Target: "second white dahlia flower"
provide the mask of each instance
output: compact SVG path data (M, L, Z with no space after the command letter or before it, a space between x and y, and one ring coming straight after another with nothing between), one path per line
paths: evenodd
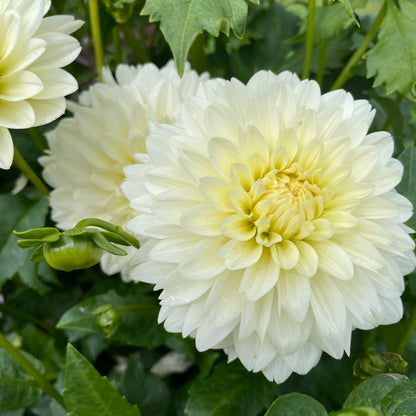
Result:
M133 155L139 152L146 152L145 141L149 131L149 122L173 123L178 116L180 105L185 99L195 94L200 82L206 79L207 75L200 76L188 66L182 79L178 75L172 60L161 70L151 63L134 67L122 64L117 67L115 80L108 69L103 69L103 82L94 84L88 91L80 95L80 104L68 103L68 109L73 113L73 117L62 120L56 129L48 133L47 137L50 148L48 155L39 159L44 168L43 175L48 184L55 188L50 195L50 203L52 210L52 218L61 229L70 229L81 219L92 217L108 221L117 225L123 226L138 213L129 206L129 202L122 192L120 186L125 178L123 168L135 162ZM109 274L118 272L128 266L131 256L123 257L104 254L101 263L103 270ZM134 253L134 247L126 250Z
M0 169L9 169L13 160L13 142L8 129L22 129L46 124L56 119L65 112L65 101L64 96L76 91L78 87L77 82L73 76L61 68L69 64L75 60L81 49L78 41L69 35L83 25L82 21L76 20L71 16L62 15L43 17L48 11L51 5L51 0L1 0L0 5Z
M167 330L195 337L197 349L223 348L231 360L237 357L248 370L263 372L268 379L283 382L293 371L304 375L318 362L323 350L337 359L349 352L351 332L354 328L368 329L398 321L402 315L401 293L404 287L403 275L412 271L415 265L414 244L404 223L413 213L410 202L394 190L402 175L402 163L392 158L393 140L387 132L367 133L375 112L366 100L354 100L349 93L339 90L321 95L317 82L300 80L288 71L277 76L262 70L245 85L234 79L230 81L213 80L204 84L198 97L187 101L182 108L180 122L175 127L162 125L152 131L147 140L147 154L136 156L142 164L127 167L123 189L132 207L144 213L129 221L128 229L148 239L141 251L141 262L131 272L133 280L152 283L161 291L159 320Z

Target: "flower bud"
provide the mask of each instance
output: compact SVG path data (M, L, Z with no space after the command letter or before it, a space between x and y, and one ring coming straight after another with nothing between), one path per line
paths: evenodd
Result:
M99 262L102 256L103 250L95 244L90 235L83 234L70 236L66 235L61 235L57 241L44 243L43 248L43 252L45 259L49 265L55 269L65 271L69 271L88 268L93 266Z
M115 309L112 304L106 304L99 307L92 312L93 315L97 315L96 323L102 328L105 334L109 337L113 335L119 327L120 323L120 312Z
M330 413L329 416L379 416L378 412L375 409L367 407L358 407L356 408L349 408L343 409L339 411L333 412Z

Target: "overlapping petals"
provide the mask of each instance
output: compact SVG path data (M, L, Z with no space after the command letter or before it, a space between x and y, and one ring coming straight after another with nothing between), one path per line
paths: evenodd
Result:
M180 121L174 126L158 125L153 128L147 140L147 155L136 155L141 163L125 167L126 181L122 187L133 208L143 212L129 222L128 228L146 239L136 266L131 272L131 279L152 283L161 291L159 320L167 330L195 337L197 349L223 348L232 360L238 357L248 370L262 371L269 380L282 382L293 372L304 374L316 364L323 350L337 359L349 351L352 328L366 329L398 321L402 314L403 275L412 271L415 265L414 244L404 223L413 214L410 202L394 190L402 175L402 165L392 157L393 141L387 132L367 133L375 113L366 100L356 100L342 89L322 95L317 82L300 80L288 71L278 75L261 70L245 85L236 80L211 80L204 84L197 97L187 100L182 107Z
M13 144L10 134L7 129L21 129L46 124L54 120L65 112L65 96L77 90L77 82L74 77L61 68L74 61L81 50L78 40L69 35L82 25L81 21L76 20L71 16L60 15L47 17L43 17L50 8L51 2L47 0L3 0L0 5L0 168L9 169L13 159Z
M145 140L149 131L149 123L154 122L172 123L178 118L180 105L185 99L195 94L199 84L207 75L199 76L187 66L183 79L179 77L172 61L161 70L152 64L134 67L123 65L117 67L115 80L108 69L103 70L103 82L94 85L81 95L79 104L69 103L68 108L73 113L73 117L62 120L56 129L47 135L50 148L49 155L39 160L44 167L44 178L55 189L51 192L50 199L52 210L52 217L60 228L66 229L71 228L81 219L91 217L102 219L123 226L138 213L131 206L119 187L125 178L123 168L135 162L134 153L146 152ZM110 274L118 272L128 266L131 255L124 258L104 254L101 264L104 271Z

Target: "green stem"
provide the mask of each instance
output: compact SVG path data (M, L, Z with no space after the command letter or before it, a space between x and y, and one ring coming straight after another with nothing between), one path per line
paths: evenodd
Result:
M0 347L4 348L13 359L31 376L36 380L44 392L51 396L66 411L64 401L62 396L48 381L27 359L19 350L10 343L4 335L0 331Z
M141 63L150 62L150 58L148 53L144 46L136 37L133 32L130 26L126 23L121 26L122 30L125 38L130 48L133 52L138 62Z
M316 80L321 87L322 88L323 79L325 70L326 56L327 49L328 43L328 39L325 39L321 42L319 56L318 70ZM327 7L328 5L328 0L323 0L323 7Z
M304 66L302 76L303 79L307 79L310 75L310 70L312 57L313 43L314 31L316 8L316 0L309 0L308 5L308 11L307 28L305 46L305 55Z
M120 226L112 224L106 221L94 218L87 218L80 221L76 224L74 228L84 228L89 226L98 227L110 231L119 235L127 241L136 248L140 248L140 244L138 240L123 230L124 229Z
M102 40L101 35L99 15L99 8L97 0L88 0L89 8L89 12L90 22L93 40L96 63L99 80L102 81L103 54Z
M116 66L120 64L122 60L122 55L120 39L120 30L118 25L113 28L113 38L114 54L114 58L115 64Z
M352 76L351 72L352 68L357 64L366 50L370 43L377 33L380 26L386 15L387 9L387 0L383 5L376 19L357 50L354 53L349 60L331 88L331 90L342 88L343 86L348 80Z
M416 307L414 307L409 316L405 322L405 327L403 331L402 335L397 346L395 350L395 352L399 354L403 354L405 348L412 334L416 327Z
M207 64L205 52L204 47L204 33L200 33L196 38L190 50L190 57L192 68L198 72L199 74L207 70Z
M45 184L33 170L20 153L16 147L14 147L14 163L33 185L44 195L49 195L49 190Z
M36 145L41 152L48 148L48 144L46 139L45 137L37 127L33 127L28 129L31 136Z

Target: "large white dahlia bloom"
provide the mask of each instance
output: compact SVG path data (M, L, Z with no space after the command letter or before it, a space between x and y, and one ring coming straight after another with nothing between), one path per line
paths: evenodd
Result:
M56 129L47 134L50 149L48 155L39 159L44 168L43 177L54 189L49 196L53 219L61 229L70 229L80 220L89 217L97 218L123 226L138 213L130 206L120 187L125 178L123 168L135 162L133 154L146 151L145 141L149 131L149 122L173 123L179 115L180 104L187 98L194 95L200 82L206 79L207 75L200 76L188 66L182 78L178 76L173 60L160 70L153 64L135 66L119 65L116 70L115 80L108 69L103 69L103 82L95 84L87 91L81 94L79 104L68 102L68 109L73 113L73 117L62 119ZM110 274L122 271L128 266L134 248L129 248L130 256L122 257L105 254L100 262L104 272Z
M78 88L76 79L61 68L75 60L81 49L78 41L70 35L82 25L82 21L76 20L71 16L60 15L43 18L51 6L51 0L0 0L0 169L9 169L13 159L13 143L8 128L21 129L46 124L54 120L65 112L65 101L64 96L73 92Z
M402 316L401 294L404 287L403 276L414 269L414 244L404 223L411 215L412 207L409 201L394 190L402 175L402 163L392 158L393 140L387 132L366 134L375 113L366 100L354 100L349 93L339 90L322 95L316 81L299 81L296 75L286 72L279 75L262 71L253 76L246 86L234 79L230 81L212 80L203 85L197 98L188 100L182 107L180 122L175 127L158 125L147 138L147 155L136 155L141 164L127 167L123 190L134 208L143 212L127 224L129 229L149 239L141 250L140 263L131 271L133 280L155 283L155 290L161 289L159 321L170 331L195 336L197 349L223 348L231 359L238 357L248 370L263 372L268 379L282 382L293 372L304 374L318 362L322 350L336 358L349 351L351 331L355 328L367 329L395 322Z

